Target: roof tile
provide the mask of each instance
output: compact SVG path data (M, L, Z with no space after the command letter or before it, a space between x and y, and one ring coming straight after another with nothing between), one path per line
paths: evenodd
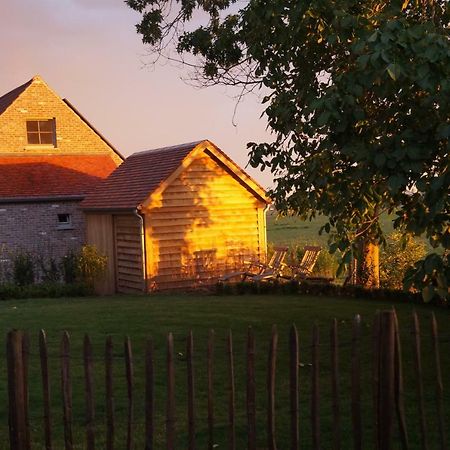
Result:
M134 209L139 205L166 179L178 168L186 156L202 141L184 144L136 153L127 158L109 177L98 185L94 192L87 196L81 204L82 209Z
M90 155L76 155L16 156L0 156L0 200L30 197L68 196L77 195L83 196L93 189L101 180L105 178L116 168L116 164L108 154Z

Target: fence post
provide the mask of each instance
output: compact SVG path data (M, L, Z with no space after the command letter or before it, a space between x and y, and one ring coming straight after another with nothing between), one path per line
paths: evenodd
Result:
M393 311L383 311L381 314L379 345L380 352L379 359L380 368L379 373L379 402L377 410L378 418L378 428L379 446L380 450L391 450L392 446L393 424L393 418L395 403L395 390L394 386L395 374L395 365L394 361L395 349L395 316Z
M25 441L26 437L26 414L24 384L23 357L22 354L22 334L17 330L12 330L7 335L7 349L6 347L8 378L9 408L9 426L10 446L11 450L26 450L26 445Z

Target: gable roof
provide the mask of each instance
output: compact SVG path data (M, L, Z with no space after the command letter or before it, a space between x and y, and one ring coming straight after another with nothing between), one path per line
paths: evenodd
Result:
M116 168L116 164L110 156L106 154L96 155L57 155L35 156L0 156L0 203L5 202L18 201L25 199L31 200L36 199L60 197L77 197L82 198L98 184L101 180L105 178Z
M22 85L16 88L0 97L0 114L1 114L19 97L21 93L25 91L28 86L30 86L34 79L33 77L32 79L28 81Z
M184 144L136 153L127 158L124 163L120 166L90 194L86 198L81 204L82 209L95 210L107 209L111 210L140 208L150 195L165 188L189 163L189 159L198 151L202 151L217 161L236 177L240 183L250 190L264 202L271 203L263 188L259 185L227 156L211 142L207 140L203 140Z
M63 99L51 89L43 79L38 75L36 75L25 83L0 97L0 115L2 115L27 88L35 82L45 85L48 90L60 101L88 127L103 141L108 145L113 152L117 154L122 161L125 159L123 155L100 133L67 99Z

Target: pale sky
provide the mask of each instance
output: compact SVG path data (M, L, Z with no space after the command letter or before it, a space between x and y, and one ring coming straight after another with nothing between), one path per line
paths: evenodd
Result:
M233 115L239 91L223 87L197 89L185 83L182 78L188 76L178 68L168 65L146 66L148 49L143 45L134 28L140 17L120 0L0 0L0 52L2 69L0 73L0 96L38 74L63 98L67 98L125 157L139 151L203 139L210 139L244 168L248 161L246 143L250 141L260 142L271 139L266 129L266 120L260 118L262 107L256 95L248 95L239 106L233 123ZM266 188L271 184L271 174L247 167L247 171Z

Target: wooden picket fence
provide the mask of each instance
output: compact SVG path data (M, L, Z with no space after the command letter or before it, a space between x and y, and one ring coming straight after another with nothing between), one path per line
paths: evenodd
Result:
M401 349L397 317L394 310L377 313L373 326L373 370L372 377L374 434L368 447L382 450L397 448L411 449L406 422ZM29 365L30 341L25 333L13 329L7 336L8 407L10 448L16 450L30 450L33 446L30 429L29 404ZM267 412L265 429L257 428L257 393L255 379L255 335L249 327L246 345L246 421L247 449L257 450L257 434L266 436L266 449L277 450L276 421L276 365L279 354L277 329L274 325L271 333L267 364L266 397ZM62 425L64 433L64 449L69 450L81 445L90 450L96 448L96 410L94 387L93 353L91 339L86 335L83 345L84 386L85 396L85 444L74 443L70 342L68 332L63 332L59 358L60 362L62 410ZM359 450L363 449L363 438L361 396L361 348L360 344L361 320L356 315L352 327L351 354L351 386L351 417L353 448ZM300 421L299 400L299 340L296 328L292 326L289 337L289 449L296 450L300 449L299 426ZM330 332L332 415L332 449L342 449L342 418L338 326L334 319ZM321 435L319 364L319 329L314 325L311 349L311 377L310 410L311 444L304 448L323 449ZM170 332L167 338L166 378L165 449L172 450L176 446L175 369L174 338ZM39 338L39 352L43 399L43 430L46 450L61 448L54 443L54 424L51 407L48 345L45 332L41 331ZM149 339L145 353L145 450L156 449L154 438L155 432L155 365L153 344ZM196 388L193 358L194 344L193 334L189 333L186 343L187 442L183 445L190 450L196 449L196 426L198 422L196 406ZM107 337L104 356L105 412L106 449L119 448L115 440L115 420L113 380L113 354L112 339ZM443 386L437 322L432 314L431 327L435 379L438 432L437 440L442 450L447 449ZM236 450L236 398L235 353L233 349L233 338L231 332L227 336L226 352L228 411L227 437L229 450ZM417 381L417 400L420 423L421 448L428 449L429 432L426 428L419 320L413 312L413 348L415 377ZM126 450L136 449L135 430L135 416L134 367L130 338L125 338L124 357L126 371L127 415ZM208 450L214 450L215 411L214 406L214 332L210 331L208 340L206 360L207 382L207 416ZM365 436L365 449L370 440Z

